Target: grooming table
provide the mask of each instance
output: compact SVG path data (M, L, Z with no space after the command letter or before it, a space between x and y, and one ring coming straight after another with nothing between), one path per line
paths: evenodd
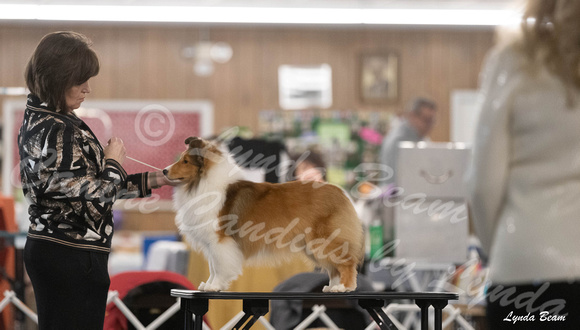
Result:
M393 330L397 328L387 316L382 308L393 300L407 299L415 301L421 312L421 330L428 330L428 307L433 306L435 311L434 316L434 330L442 330L442 309L447 305L449 300L458 300L458 295L454 293L408 292L357 292L343 293L279 292L207 292L173 289L170 294L175 297L181 298L181 309L185 312L184 329L189 329L202 330L202 318L208 310L208 303L210 299L234 300L242 300L244 315L232 329L249 329L259 318L269 312L269 300L309 300L342 299L357 300L359 305L366 310L381 329ZM195 322L192 316L195 315Z

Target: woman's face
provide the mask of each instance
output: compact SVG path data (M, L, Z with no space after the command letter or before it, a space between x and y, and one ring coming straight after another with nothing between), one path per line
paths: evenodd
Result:
M91 91L89 84L89 79L86 82L80 85L76 85L68 89L65 93L66 102L69 113L80 107L85 98L86 94L90 93Z
M298 162L295 172L297 180L304 181L315 181L324 182L323 175L318 167L308 162L304 161L299 163Z

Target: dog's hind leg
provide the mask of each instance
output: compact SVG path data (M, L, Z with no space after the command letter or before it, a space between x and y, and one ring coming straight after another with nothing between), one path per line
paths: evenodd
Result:
M327 264L322 267L328 270L329 276L330 281L328 286L323 286L323 292L345 292L354 291L357 286L357 272L356 265L351 262L342 262L336 263L331 260L327 260Z
M224 239L213 247L209 254L208 258L210 266L210 278L203 288L204 291L220 291L227 290L229 287L231 282L237 278L242 272L242 267L244 258L242 252L235 241L230 237Z
M357 288L357 274L356 265L350 264L344 264L342 265L337 265L338 270L340 274L340 285L336 287L336 291L330 291L334 292L338 292L353 291Z
M325 292L331 292L331 289L335 287L340 284L340 278L338 270L332 266L326 271L328 271L329 279L329 284L328 286L324 286L322 291Z

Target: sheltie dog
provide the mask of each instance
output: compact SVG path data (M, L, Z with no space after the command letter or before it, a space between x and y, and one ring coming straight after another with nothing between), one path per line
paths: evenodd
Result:
M200 291L218 291L227 290L231 282L242 273L242 266L245 260L266 261L281 261L291 253L300 252L328 272L330 280L329 285L324 287L323 292L342 292L356 290L357 266L362 262L364 245L362 227L352 204L341 188L330 184L298 181L276 184L245 181L232 156L213 143L196 137L190 137L185 140L188 149L181 154L179 160L163 171L169 179L181 181L174 194L174 204L176 211L176 223L180 231L193 247L203 252L209 263L210 278L198 286Z

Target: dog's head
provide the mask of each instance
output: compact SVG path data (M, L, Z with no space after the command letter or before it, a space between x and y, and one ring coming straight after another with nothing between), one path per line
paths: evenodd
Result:
M215 145L205 140L195 137L190 137L185 140L187 148L180 156L179 160L164 171L167 177L171 180L178 180L192 187L196 186L203 176L209 169L214 164L220 161L221 153Z

